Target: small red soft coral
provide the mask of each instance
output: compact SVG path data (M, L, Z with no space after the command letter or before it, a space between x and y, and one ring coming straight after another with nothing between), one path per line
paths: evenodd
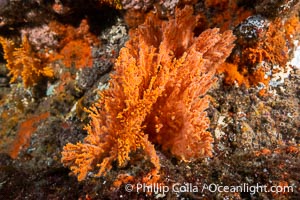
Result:
M58 49L59 53L53 55L51 60L61 60L67 68L68 67L75 66L76 69L87 67L91 67L93 59L92 56L92 46L97 46L100 42L98 38L90 32L90 28L87 20L83 19L80 24L78 28L75 28L69 25L63 25L56 22L50 22L49 26L51 30L57 34L57 36L60 40Z
M81 40L74 40L65 45L61 51L60 52L60 57L62 58L63 62L66 67L70 67L74 64L77 69L84 67L90 67L92 66L92 62L91 47L85 42Z

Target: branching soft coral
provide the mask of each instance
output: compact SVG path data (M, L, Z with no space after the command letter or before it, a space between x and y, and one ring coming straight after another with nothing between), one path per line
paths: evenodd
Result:
M213 139L210 133L206 131L209 125L209 120L205 111L209 103L208 99L204 96L215 81L214 76L217 67L230 53L233 47L234 37L230 31L220 34L217 29L208 29L196 38L193 33L198 18L192 15L193 11L192 7L186 7L182 10L177 10L175 18L168 21L162 21L153 15L149 16L144 24L131 33L131 38L121 50L119 57L115 65L115 71L111 78L109 89L102 92L99 101L92 106L89 110L91 121L86 127L88 134L83 143L67 144L62 153L62 161L65 166L69 166L73 173L77 176L79 181L84 179L88 172L98 168L98 176L103 175L112 168L112 161L118 161L118 166L124 166L130 158L129 154L142 148L155 168L149 174L151 178L146 178L142 180L147 183L157 181L160 167L159 159L151 142L161 145L164 150L169 150L177 157L185 161L190 161L203 157L212 156L211 144Z
M20 76L21 76L25 87L33 86L35 84L43 77L53 77L53 72L52 68L45 65L42 59L42 56L38 56L38 54L33 51L26 36L22 40L21 47L15 49L14 43L11 41L0 37L0 44L2 44L4 52L4 57L7 62L7 67L10 71L9 75L12 75L11 82L17 81L15 80Z

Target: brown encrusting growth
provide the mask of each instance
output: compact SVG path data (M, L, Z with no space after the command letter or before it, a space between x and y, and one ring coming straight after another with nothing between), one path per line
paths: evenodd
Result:
M208 29L196 38L193 33L198 18L192 15L193 11L192 7L187 6L181 10L176 10L175 18L168 21L162 21L153 15L149 15L145 23L131 33L131 38L121 50L115 66L115 71L111 77L109 89L102 92L98 101L89 110L91 121L85 128L89 134L84 140L75 145L70 143L65 146L62 155L62 161L65 166L69 166L73 173L81 180L85 179L89 171L99 169L97 176L105 175L112 167L112 162L117 161L119 166L125 166L130 158L130 153L142 148L154 167L150 174L152 178L144 179L145 183L156 182L159 177L160 163L153 144L160 144L164 150L168 150L179 159L185 161L192 161L199 158L212 156L212 135L206 130L209 126L209 120L205 111L208 107L209 101L205 94L215 82L214 74L219 64L223 62L231 52L235 38L230 30L220 34L218 29Z

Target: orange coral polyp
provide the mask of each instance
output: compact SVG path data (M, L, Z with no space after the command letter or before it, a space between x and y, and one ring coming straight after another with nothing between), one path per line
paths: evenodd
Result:
M192 8L187 6L182 10L176 10L175 19L171 19L167 22L162 21L152 14L141 27L132 32L131 38L121 50L115 65L115 71L111 77L109 88L101 93L101 98L88 110L91 121L85 128L88 134L83 143L74 144L67 144L62 153L62 161L65 166L69 166L74 174L77 175L79 181L85 178L88 171L99 170L97 176L103 175L112 168L112 162L117 160L119 166L125 165L130 158L137 149L142 149L149 158L154 167L141 181L148 183L158 182L160 166L159 158L152 143L160 144L164 150L169 150L178 158L185 161L192 161L196 159L211 156L213 139L211 134L205 130L209 127L209 120L205 111L208 107L209 101L205 94L215 82L214 74L218 65L223 62L232 50L235 38L230 30L220 34L218 29L208 29L199 36L194 38L193 31L197 21Z

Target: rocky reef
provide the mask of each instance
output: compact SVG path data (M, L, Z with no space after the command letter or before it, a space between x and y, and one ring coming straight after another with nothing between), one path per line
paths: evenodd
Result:
M300 195L300 47L299 0L265 0L261 1L231 0L166 0L162 1L124 0L90 0L86 1L54 0L49 1L39 0L0 0L0 199L226 199L298 199Z

